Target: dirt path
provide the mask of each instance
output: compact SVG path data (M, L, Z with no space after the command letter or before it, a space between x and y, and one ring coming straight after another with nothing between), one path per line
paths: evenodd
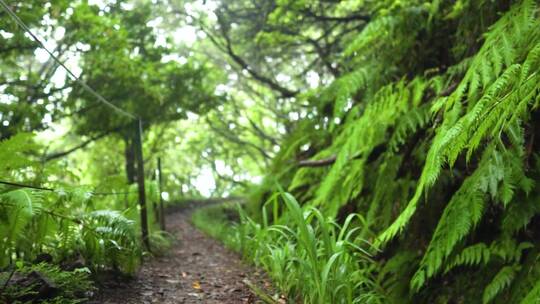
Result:
M168 230L178 238L167 256L150 259L145 263L135 279L129 282L112 282L107 284L96 303L192 303L216 304L220 303L260 303L243 280L247 280L260 286L265 284L260 273L242 263L239 256L226 249L216 241L208 237L192 226L189 222L189 215L184 212L177 212L168 216Z

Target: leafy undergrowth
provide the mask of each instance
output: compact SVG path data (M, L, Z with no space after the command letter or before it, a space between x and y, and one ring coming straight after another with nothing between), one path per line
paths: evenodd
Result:
M33 141L33 136L29 134L20 134L0 143L0 180L14 181L22 186L4 185L0 186L0 296L14 301L18 299L57 301L63 298L72 299L79 298L84 290L91 291L90 279L105 271L129 276L138 269L142 256L147 254L141 243L138 205L136 192L132 188L114 180L109 180L98 186L74 186L58 181L65 179L76 179L70 172L60 166L49 165L46 170L31 157L41 150ZM150 234L153 254L158 254L168 248L169 238L157 228L157 223L154 219ZM148 199L156 201L156 189L155 184L148 182ZM128 193L125 195L100 195L98 191L102 193ZM53 291L42 294L39 286ZM79 282L76 288L68 282ZM150 210L150 219L156 218ZM38 264L43 260L50 264ZM76 268L84 271L71 271Z
M540 122L540 11L537 1L378 1L365 28L344 46L340 61L348 70L329 85L307 93L304 101L313 107L313 117L307 115L286 138L259 192L246 208L254 221L243 226L247 231L244 238L249 256L270 270L278 278L298 280L303 285L275 280L285 289L301 294L306 303L333 303L332 292L339 289L343 302L370 302L356 296L346 298L338 273L323 287L324 265L334 257L336 269L345 268L352 285L361 284L355 273L360 268L362 276L376 282L368 292L382 295L385 303L539 303L540 299L540 148L538 137ZM323 231L329 221L345 225L352 214L364 219L351 226L380 250L373 258L377 263L370 263L345 251L336 256ZM308 227L303 229L294 209L279 207L280 218L266 222L264 201L274 193L275 179L301 202ZM310 222L320 211L323 215L316 225Z
M92 296L95 289L94 284L90 276L90 271L87 267L78 268L71 270L63 270L58 266L46 263L40 263L32 265L24 265L18 262L16 266L12 271L0 273L0 302L5 303L33 303L37 302L42 303L58 304L63 303L82 303Z

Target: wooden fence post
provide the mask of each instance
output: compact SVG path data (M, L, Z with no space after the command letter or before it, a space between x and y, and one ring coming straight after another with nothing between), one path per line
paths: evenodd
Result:
M150 250L150 243L149 236L148 221L146 201L145 181L144 168L144 162L142 144L142 120L138 119L134 125L135 132L134 141L134 145L137 171L138 193L139 197L140 215L141 227L142 239L143 243L147 250Z
M159 193L159 203L160 215L159 217L161 230L165 231L166 230L166 226L164 208L164 204L162 195L163 189L163 179L161 162L161 158L159 156L157 160L158 173Z
M159 198L157 201L153 196L152 198L152 208L155 222L159 225L161 223L160 216L161 218L161 214L159 208ZM158 178L157 167L154 171L153 169L152 177L152 181L155 183L158 183ZM156 187L158 187L156 190L159 194L160 192L159 188L156 184Z

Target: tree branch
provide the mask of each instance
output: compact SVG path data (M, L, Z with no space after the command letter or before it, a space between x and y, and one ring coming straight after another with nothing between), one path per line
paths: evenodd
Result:
M330 157L325 159L317 160L303 160L298 162L296 166L303 167L323 167L328 166L334 164L336 160L336 156L332 156Z
M358 21L370 22L371 18L369 15L360 14L345 16L340 17L334 16L318 15L310 10L304 10L301 12L303 12L308 16L314 19L321 21L347 22Z
M76 151L84 148L90 144L91 143L107 136L110 134L115 132L123 128L123 125L122 127L118 127L104 132L95 136L92 137L78 145L75 146L69 149L64 151L56 152L50 154L43 157L43 162L47 162L56 159L61 158L70 154Z
M242 140L242 139L232 136L214 125L209 119L206 119L206 121L209 126L212 130L226 139L241 146L248 146L253 148L259 152L263 157L265 159L270 159L271 157L265 150L251 142Z
M296 96L300 91L294 91L280 85L274 81L267 77L260 74L251 68L249 64L233 50L231 40L225 28L226 28L221 16L218 13L218 22L219 22L222 35L225 40L225 46L228 54L241 68L245 70L255 79L264 84L270 88L280 93L283 98L287 98Z

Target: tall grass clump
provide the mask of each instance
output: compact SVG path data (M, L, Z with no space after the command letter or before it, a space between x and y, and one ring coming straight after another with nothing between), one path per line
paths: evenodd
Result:
M348 215L342 226L326 217L315 207L301 207L295 198L289 193L281 192L273 196L262 211L263 218L262 223L257 223L239 207L241 222L237 227L236 239L243 255L265 269L276 285L291 301L309 303L381 303L385 300L380 295L376 282L371 273L375 264L370 258L372 247L364 240L358 237L359 227L353 228L353 222L362 220L357 214ZM268 212L266 207L272 205L273 224L269 224ZM283 205L283 215L279 217L279 211Z

